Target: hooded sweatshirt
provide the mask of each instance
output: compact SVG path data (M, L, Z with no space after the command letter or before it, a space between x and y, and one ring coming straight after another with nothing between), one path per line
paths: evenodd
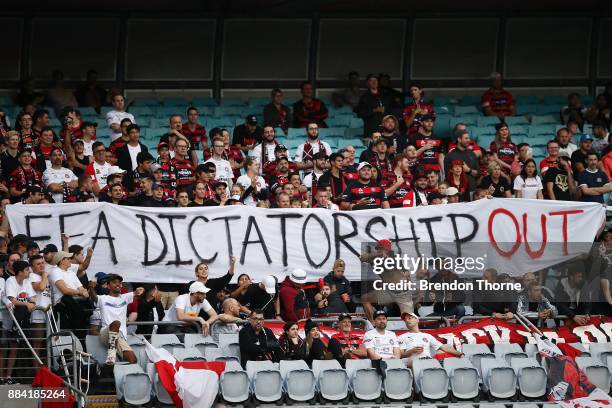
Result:
M293 282L287 276L281 284L279 292L281 307L281 316L284 321L297 321L301 319L306 319L310 318L310 310L309 303L304 290L295 288Z

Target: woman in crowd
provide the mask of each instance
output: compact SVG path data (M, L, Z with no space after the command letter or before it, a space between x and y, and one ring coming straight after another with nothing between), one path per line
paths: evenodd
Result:
M480 188L487 189L489 196L500 198L511 198L511 189L510 184L506 176L502 174L501 167L498 162L490 162L487 169L488 174L482 180L480 184Z
M526 160L520 175L515 178L514 182L515 198L536 199L543 199L543 185L540 177L537 173L537 169L535 161L531 159Z
M281 359L288 360L304 360L304 353L306 350L304 346L304 340L299 335L299 328L297 323L293 321L284 323L283 332L279 339L279 343L281 351Z

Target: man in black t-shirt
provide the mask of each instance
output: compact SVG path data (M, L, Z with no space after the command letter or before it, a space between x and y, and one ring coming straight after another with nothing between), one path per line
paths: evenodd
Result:
M236 289L232 294L240 303L243 306L249 310L249 311L259 309L263 311L265 319L280 319L280 303L277 288L277 280L272 274L264 277L260 283L250 283L247 288L243 293L234 296L236 292L239 292L241 288Z
M372 164L365 162L361 162L357 168L359 177L357 180L352 180L347 186L341 197L341 202L340 206L342 210L356 210L381 208L386 209L390 208L388 200L384 190L380 184L376 183L371 180L371 174Z
M235 128L233 133L232 144L236 146L244 152L247 153L263 140L263 128L258 125L257 116L250 114L245 119L245 123L240 125Z
M559 166L549 168L544 178L544 194L547 199L554 200L560 200L571 201L575 189L575 185L570 161L566 153L562 153L558 158Z

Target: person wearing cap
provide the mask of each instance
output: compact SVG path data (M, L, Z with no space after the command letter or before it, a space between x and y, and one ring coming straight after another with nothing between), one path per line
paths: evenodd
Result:
M314 97L314 91L313 84L309 81L305 81L300 84L300 87L302 98L293 104L292 108L293 114L293 127L298 128L306 128L312 123L314 123L321 127L327 127L325 120L328 116L328 111L326 106L323 101Z
M297 170L306 170L304 175L308 174L313 167L313 158L315 154L321 151L325 153L328 157L332 152L330 145L326 142L320 140L319 133L319 125L316 123L309 123L306 128L307 130L307 140L297 147L295 158L294 160L297 165Z
M122 288L123 278L116 274L112 274L107 277L108 287L108 295L98 295L95 290L96 282L92 281L88 284L90 297L97 305L100 309L101 323L101 327L99 338L100 342L108 348L106 362L107 365L115 365L117 355L127 362L133 364L137 363L137 359L135 354L127 342L127 324L126 326L128 304L132 303L135 297L141 296L144 292L144 288L140 287L136 288L133 292L125 293L121 293Z
M362 339L352 328L352 316L348 313L343 313L338 316L338 332L332 335L329 342L328 349L336 361L337 359L344 368L346 360L353 359L362 359L367 357L367 352L363 344Z
M289 177L291 173L290 168L290 163L287 157L282 156L278 158L275 164L275 169L270 175L269 179L270 191L273 193L275 193L277 189L288 183L289 183Z
M385 114L391 113L392 103L388 93L379 88L378 78L373 74L367 74L366 81L367 90L361 95L356 111L357 115L364 121L364 137L368 137L373 131L378 129Z
M464 353L458 351L453 347L442 343L430 334L426 333L420 332L419 327L419 317L415 313L405 312L400 316L409 331L399 336L398 340L400 345L401 355L402 358L408 358L408 366L411 367L414 359L425 358L431 358L436 351L440 350L453 356L458 357L463 357Z
M146 151L144 152L139 152L136 156L137 167L131 171L127 171L122 184L125 186L129 193L129 196L137 196L142 190L141 180L146 177L152 177L151 166L154 161L153 156Z
M257 202L262 199L266 199L265 193L268 187L264 179L260 174L261 165L258 158L255 156L251 156L246 159L244 164L246 172L237 179L236 184L243 186L245 190L244 197L244 205L256 206ZM262 190L265 190L263 196L262 195Z
M248 323L243 326L239 333L239 347L241 356L240 360L242 365L246 370L247 361L269 361L278 362L280 358L280 347L277 339L272 330L264 326L264 316L262 311L258 309L253 309L250 314L248 319Z
M234 176L232 165L226 158L225 151L225 145L222 137L215 136L212 141L212 156L204 163L213 163L216 167L216 179L220 181L225 181L230 187Z
M62 150L58 148L54 148L51 153L51 166L44 171L42 175L42 180L44 185L50 193L55 203L61 203L65 202L66 193L71 189L78 187L78 178L71 170L62 166L64 159L64 154Z
M493 72L490 77L492 82L491 86L481 97L483 112L485 116L496 116L502 120L507 116L516 116L516 108L514 99L511 93L503 88L503 79L501 74L497 72Z
M293 269L281 284L279 292L281 309L281 316L284 321L296 321L310 318L310 306L305 292L303 286L307 281L307 272L301 269Z
M283 104L283 92L278 88L276 88L271 91L271 102L265 106L263 111L264 125L264 132L266 127L281 128L286 135L292 123L292 115L289 107Z
M305 337L301 346L302 348L300 354L304 356L304 361L311 367L314 360L324 360L331 356L321 338L321 333L319 324L309 319L304 323L304 331Z
M189 286L189 293L177 296L164 317L163 321L171 321L194 322L201 324L202 335L207 336L211 325L217 318L218 316L206 298L206 294L210 291L202 282L196 281ZM164 326L165 333L188 332L193 332L193 325L185 326ZM209 318L206 320L200 316L200 311L204 312Z
M148 148L140 142L140 127L134 123L130 124L126 129L129 138L127 143L116 151L117 159L117 165L129 174L137 168L138 164L138 153L148 153Z
M601 155L608 151L607 147L609 146L609 139L610 133L607 129L605 123L601 121L594 121L592 125L592 131L594 138L593 144L592 146L595 151Z
M228 202L232 199L228 196L228 184L224 181L217 181L214 185L214 197L204 200L203 206L216 206L233 205ZM240 199L237 200L240 201Z
M32 185L27 188L26 192L21 201L22 204L49 204L49 199L48 201L45 195L45 190L40 186L36 185Z
M72 149L67 151L68 161L68 165L73 171L77 177L79 177L84 174L87 167L93 160L92 156L86 155L84 151L84 145L82 139L75 139L72 143Z
M371 360L396 359L400 359L401 354L399 341L395 333L386 329L387 325L387 313L383 310L376 310L373 314L373 320L374 328L365 333L362 341L367 353L367 357Z
M365 162L361 162L357 168L359 176L358 180L353 180L349 182L341 197L340 209L345 210L356 210L382 208L384 209L389 208L389 203L384 190L380 185L371 180L371 172L372 164Z
M277 144L274 150L275 161L271 162L265 163L263 167L263 176L266 181L269 185L270 183L269 181L273 175L277 174L278 170L278 164L282 157L287 160L286 166L289 172L297 172L297 164L289 160L291 156L286 146L281 144Z
M263 128L259 126L257 116L253 114L250 114L245 117L245 123L236 126L233 132L232 142L231 144L236 146L246 154L247 154L254 149L255 145L262 142L263 134Z
M444 196L440 193L436 191L427 194L428 205L436 205L443 204L443 202Z
M549 168L543 180L546 198L552 200L561 200L570 201L572 200L576 190L576 186L570 159L566 153L561 153L558 158L558 166ZM604 163L604 170L606 168Z
M96 140L92 147L94 160L88 166L84 172L92 179L92 190L97 197L99 193L107 184L107 178L109 174L109 171L112 165L106 161L106 148L102 142Z
M588 134L582 134L580 137L580 147L571 154L571 159L574 171L577 173L584 171L588 167L587 160L587 156L593 149L593 139L592 135Z
M612 191L612 186L606 173L599 169L599 159L597 153L591 151L586 154L587 166L583 171L578 173L576 177L576 181L580 194L580 200L584 202L593 202L604 203L603 195Z
M495 125L496 133L495 139L491 143L489 147L492 160L498 162L501 166L505 174L510 174L512 169L512 165L518 158L518 150L516 146L512 141L509 126L503 122Z
M112 103L113 109L106 114L106 120L109 127L111 131L111 140L115 140L121 136L121 131L120 124L122 119L126 118L130 119L132 123L136 123L135 119L133 115L125 111L126 104L124 96L120 94L117 94L112 97Z
M29 186L42 186L42 179L39 171L32 166L32 152L29 150L21 150L18 155L19 166L11 173L8 184L12 202L15 203L26 193Z

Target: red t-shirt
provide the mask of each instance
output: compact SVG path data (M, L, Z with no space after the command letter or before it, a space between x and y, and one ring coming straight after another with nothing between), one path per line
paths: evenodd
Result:
M550 157L547 157L541 161L540 164L540 171L542 175L543 176L549 168L559 168L559 164L557 160L555 159L550 160Z
M187 137L191 145L191 149L200 150L200 142L207 142L207 136L205 128L201 124L196 124L195 129L192 131L188 123L184 123L182 129L182 134Z
M424 115L418 114L416 115L411 123L406 123L407 120L417 108L426 109L428 113L432 115L435 119L435 113L433 105L422 101L417 104L413 103L405 107L403 113L403 119L405 123L409 133L413 133L417 132L421 124L422 116Z
M467 149L468 150L476 152L477 151L481 151L481 149L477 143L471 139L470 144ZM448 151L449 153L456 148L457 144L454 142L450 142L448 146Z
M419 161L425 169L433 169L437 171L440 171L439 159L440 155L444 153L442 141L440 139L432 138L423 135L419 133L416 136L415 143L417 150L421 148L429 143L433 143L434 147L430 149L423 152L419 157Z
M500 143L502 144L498 147L494 140L490 145L490 149L491 153L496 153L498 158L510 166L511 166L513 162L518 151L516 145L511 142ZM504 167L504 171L508 171L505 169Z
M411 187L412 176L404 175L404 181L392 194L388 196L388 201L391 208L400 208L405 206L404 203L406 201L414 202L414 193ZM385 180L383 186L385 189L392 185L396 183L397 179L395 172L391 172Z
M511 93L503 89L499 91L496 91L492 89L488 89L482 96L482 104L483 108L489 106L490 106L494 113L497 114L501 113L505 116L511 115L511 107L515 105L514 99Z

